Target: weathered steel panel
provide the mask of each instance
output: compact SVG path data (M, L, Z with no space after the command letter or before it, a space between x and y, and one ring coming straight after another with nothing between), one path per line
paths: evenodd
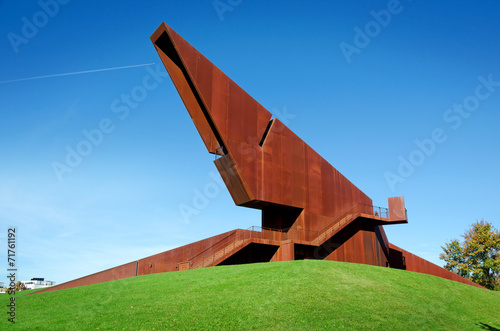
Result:
M406 223L406 211L403 197L389 198L389 216L383 216L381 207L374 211L371 199L360 190L278 119L271 120L271 113L256 101L172 29L163 23L150 37L209 153L222 155L215 163L236 205L262 209L262 228L258 230L235 230L91 275L44 290L48 291L152 273L182 270L220 264L229 264L314 258L393 267L430 274L474 285L462 278L389 243L381 224Z
M388 199L389 209L389 213L391 221L394 221L407 220L406 214L406 210L404 201L404 197L391 197L389 198Z
M132 277L136 276L136 261L119 266L86 276L51 287L35 292L40 293L59 290L99 283L104 282L120 279Z
M138 275L150 274L153 273L175 271L177 270L177 264L181 262L185 262L193 259L197 256L224 239L236 233L236 231L231 231L199 241L161 253L138 260Z
M234 201L240 205L251 205L255 208L263 208L269 203L304 208L310 212L304 216L303 225L314 230L326 225L318 221L334 218L357 203L366 203L371 204L371 200L276 118L263 141L264 133L268 126L271 114L236 84L228 78L208 60L169 27L161 26L169 38L177 54L162 50L162 46L153 40L159 51L174 58L180 57L180 71L186 76L171 75L173 80L187 81L191 91L186 91L184 85L178 82L175 86L183 86L179 94L195 95L195 99L203 104L196 107L189 102L185 103L192 115L195 125L201 125L200 134L205 134L206 125L202 119L203 114L213 134L226 149L236 165L248 191L245 195L254 199L253 201ZM227 189L239 191L234 196L241 197L241 186L234 187L229 185ZM325 216L326 218L306 218L309 214ZM205 143L210 146L209 152L213 152L214 146ZM221 86L211 86L217 84Z
M390 243L390 263L391 267L416 272L428 274L451 280L452 280L479 287L481 286L457 275L415 255Z
M242 177L238 168L234 161L229 154L222 157L214 161L215 164L223 180L227 187L231 187L230 193L232 197L236 204L242 204L248 201L254 199L248 194L251 192L247 187L246 183Z

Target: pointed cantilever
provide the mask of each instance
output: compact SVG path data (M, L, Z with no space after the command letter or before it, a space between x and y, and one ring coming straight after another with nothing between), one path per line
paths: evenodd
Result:
M299 226L319 230L326 220L330 220L358 203L368 205L372 204L371 199L355 186L316 152L269 112L166 24L162 23L151 37L153 43L192 119L208 151L222 156L215 163L236 204L263 210L263 226L268 226L266 219L272 222L273 227L282 227ZM296 223L300 214L300 224Z

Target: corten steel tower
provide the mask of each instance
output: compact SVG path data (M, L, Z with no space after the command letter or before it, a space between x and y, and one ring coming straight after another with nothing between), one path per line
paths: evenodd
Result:
M371 199L355 186L287 127L256 101L167 25L161 25L151 38L209 153L220 155L215 163L236 205L262 210L262 229L259 234L245 233L235 235L235 240L241 247L238 253L226 254L208 261L212 263L239 263L253 261L278 261L308 258L337 260L385 266L389 265L389 248L382 225L407 223L403 197L389 199L389 209L373 208ZM191 264L185 267L197 267Z
M153 43L193 121L209 153L218 155L215 164L236 205L262 210L262 226L244 230L238 229L87 276L43 290L38 293L153 273L174 271L219 265L309 259L321 259L369 264L403 269L430 274L472 285L478 285L389 243L382 226L407 222L403 197L388 198L389 209L372 206L372 200L348 180L309 146L269 112L167 25L162 23L151 37Z

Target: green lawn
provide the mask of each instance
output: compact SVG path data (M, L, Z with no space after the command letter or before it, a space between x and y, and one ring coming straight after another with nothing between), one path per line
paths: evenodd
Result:
M493 330L500 329L500 293L486 290L432 276L393 269L346 263L311 260L216 267L143 276L53 292L23 296L23 292L16 294L16 329L54 330L119 330L220 329L325 330L336 328L399 330L429 330L444 329L455 330L482 329ZM1 330L13 327L7 321L7 309L8 295L0 295L2 309Z

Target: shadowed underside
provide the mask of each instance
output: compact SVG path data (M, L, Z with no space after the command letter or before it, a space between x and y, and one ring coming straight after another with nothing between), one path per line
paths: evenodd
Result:
M262 226L244 230L239 229L91 275L44 290L48 291L152 273L191 269L216 265L303 259L321 259L362 263L426 273L472 285L477 285L421 258L390 244L383 229L383 225L407 223L406 211L403 197L389 198L389 209L372 206L372 200L348 180L308 145L242 89L165 23L162 23L151 37L153 43L209 153L218 155L215 164L236 205L262 210Z
M326 223L357 204L373 205L371 199L355 186L301 139L256 101L167 25L162 24L151 38L208 151L221 156L215 163L236 204L263 210L263 226L277 228L303 227L312 230L320 230ZM405 221L407 217L403 213L398 221Z
M302 241L304 245L330 238L335 227L357 224L357 228L349 238L353 246L347 253L359 250L361 254L356 254L360 260L365 260L368 254L377 265L388 265L388 257L383 254L388 243L381 242L383 230L381 224L406 223L406 216L403 198L391 198L392 215L375 215L371 199L348 180L308 145L268 111L167 25L162 24L151 37L154 45L193 121L209 153L220 155L215 163L236 205L262 209L262 225L264 232L281 231L282 240ZM282 260L284 246L280 244L275 256L276 260ZM309 256L308 249L303 248L299 255ZM293 242L287 243L286 250L293 250ZM296 254L289 252L284 255L294 258ZM347 241L335 245L347 245Z

